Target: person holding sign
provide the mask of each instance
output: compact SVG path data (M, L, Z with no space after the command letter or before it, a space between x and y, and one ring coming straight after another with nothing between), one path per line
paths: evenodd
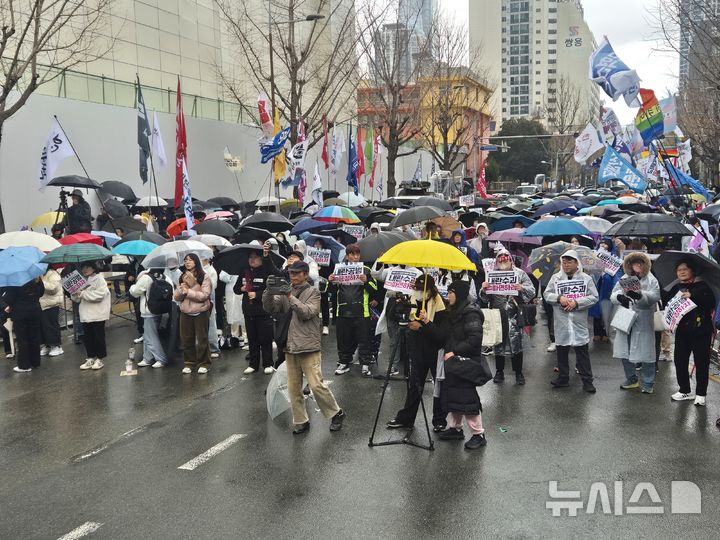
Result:
M505 293L499 293L491 290L492 286L487 280L483 282L481 288L481 300L491 308L505 311L508 319L508 336L507 341L494 347L496 370L493 383L504 383L504 371L506 354L510 356L513 370L515 374L517 385L525 385L525 379L522 371L523 365L523 329L520 323L521 315L519 305L530 303L535 295L536 291L528 275L522 269L514 267L511 255L506 249L502 249L496 254L494 271L488 273L488 277L495 273L507 275L512 274L507 279L510 283L505 286L514 289Z
M337 287L335 316L338 357L338 363L334 375L340 375L349 372L355 351L358 350L362 367L362 376L373 377L369 366L373 359L369 332L370 316L370 301L379 301L375 296L378 291L377 281L371 277L370 269L360 262L360 247L355 243L347 246L346 251L345 264L338 264L335 269L335 273L329 276L329 281ZM359 265L360 270L358 274L353 273Z
M464 253L471 262L477 266L478 270L482 267L480 259L477 251L468 245L465 233L463 229L458 229L453 232L450 241L452 245Z
M639 388L643 393L652 394L655 378L655 336L653 325L655 306L660 298L660 289L657 279L650 273L651 265L650 257L641 252L633 252L626 256L623 265L624 274L614 287L610 297L612 303L632 310L638 315L629 333L617 330L613 343L613 357L621 360L625 374L625 381L620 387L625 390ZM639 382L635 367L636 363L642 363L641 382ZM637 280L639 287L626 288L628 283L633 283L629 278Z
M579 256L572 248L561 255L561 269L551 277L544 293L545 300L553 309L555 341L558 365L558 377L550 383L554 388L569 387L569 349L573 346L576 356L576 366L583 383L583 390L589 393L597 392L593 384L593 377L588 349L590 338L588 320L588 309L598 301L598 293L591 276L583 272Z
M106 356L105 323L110 318L111 304L111 295L106 282L102 275L98 273L94 261L81 263L80 272L87 282L88 286L71 294L71 298L74 302L79 304L79 317L82 324L83 332L82 338L86 349L87 359L80 367L81 370L98 370L104 367L103 360Z
M670 397L674 401L694 400L694 405L705 406L709 372L710 350L713 331L712 313L717 303L711 289L703 279L697 275L692 259L680 260L675 264L677 280L670 284L669 295L673 297L679 293L681 298L690 300L697 306L682 316L675 331L674 361L679 390ZM696 392L692 394L688 367L691 352L694 359L696 379Z

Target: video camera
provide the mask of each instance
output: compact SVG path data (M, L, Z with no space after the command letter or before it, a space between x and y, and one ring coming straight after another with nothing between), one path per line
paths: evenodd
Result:
M408 296L401 293L397 292L394 297L390 299L389 304L391 316L401 326L408 326L411 319L412 305Z

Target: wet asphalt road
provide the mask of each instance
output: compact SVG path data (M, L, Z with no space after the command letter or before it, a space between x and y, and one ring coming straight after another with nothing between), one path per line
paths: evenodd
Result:
M43 360L43 368L30 374L12 374L10 360L0 369L0 538L55 539L88 523L86 530L100 526L87 538L455 538L624 537L633 531L656 537L716 537L720 491L718 466L720 397L717 384L711 382L707 408L696 408L690 403L671 403L669 397L676 389L672 364L662 362L654 396L619 391L623 369L611 359L609 343L590 347L598 394L584 394L576 377L571 388L551 390L554 355L546 353L545 329L538 325L526 355L526 386L488 384L481 389L488 446L478 451L465 451L461 442L437 441L434 453L407 446L367 447L381 390L381 381L360 378L359 369L335 378L334 333L324 339L324 372L348 418L341 433L329 433L328 423L310 402L312 430L303 436L291 435L289 412L272 422L266 412L264 392L269 375L242 376L245 352L224 353L206 376L182 376L180 367L142 370L137 377L119 377L133 332L130 322L112 321L107 333L111 354L100 372L80 372L84 349L65 338L65 356ZM664 514L616 516L604 513L599 502L590 515L585 508L593 481L606 484L612 509L625 508L637 483L652 482L659 496ZM671 481L693 481L702 491L702 512L697 515L671 514ZM577 517L554 517L547 507L549 481L558 481L560 490L579 490L583 506ZM235 434L243 436L192 471L178 468ZM390 419L404 398L404 384L392 382L380 420ZM376 442L402 436L380 427ZM622 481L623 505L615 501L615 481ZM417 429L413 437L423 441L423 431ZM638 504L651 504L647 492Z

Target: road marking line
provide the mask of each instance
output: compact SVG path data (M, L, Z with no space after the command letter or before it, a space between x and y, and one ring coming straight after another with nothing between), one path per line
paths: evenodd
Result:
M246 434L234 434L223 441L212 447L203 453L177 468L181 470L193 470L195 469L234 444L241 439L246 437Z
M92 449L91 449L70 459L72 463L78 463L90 458L106 450L112 446L122 441L145 431L150 427L152 427L151 423L133 429L124 433L115 439L101 444Z
M104 524L95 522L86 522L83 524L59 538L58 540L74 540L79 539L93 533L99 529Z

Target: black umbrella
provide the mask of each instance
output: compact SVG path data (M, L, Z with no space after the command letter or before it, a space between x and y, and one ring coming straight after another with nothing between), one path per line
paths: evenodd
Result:
M475 200L473 207L477 207L486 209L492 206L492 202L490 200L477 196L476 195Z
M335 198L339 197L340 193L334 190L326 190L322 192L323 200L325 200L329 198Z
M134 200L138 198L130 186L120 181L106 181L101 184L101 191L113 196L128 200Z
M66 187L71 187L93 189L101 189L102 185L94 180L85 177L74 175L67 175L54 178L48 182L47 186Z
M134 231L146 231L146 225L141 221L129 216L124 216L126 217L113 218L104 225L101 230L107 232L115 233L115 229L121 229L126 233Z
M250 244L238 244L238 245L227 247L221 250L214 258L213 265L218 273L224 271L231 275L242 275L249 267L248 257L252 252L262 255L263 251L262 245ZM276 267L281 268L286 261L283 257L271 250L269 255Z
M381 255L394 246L402 242L414 239L405 232L395 231L389 231L369 235L358 242L360 249L361 261L366 262L371 262L377 260Z
M283 216L277 213L269 212L259 212L261 213L254 214L245 219L242 224L267 230L271 232L280 232L292 229L293 227L293 223Z
M147 241L153 243L157 245L163 245L168 241L164 237L157 233L144 230L142 231L136 231L125 234L121 240L115 244L115 246L119 245L123 243L135 240L142 240Z
M236 229L228 222L218 219L212 219L214 220L203 221L195 226L194 229L198 234L212 234L226 238L231 238L236 234Z
M378 208L390 209L405 208L409 206L406 201L404 201L394 198L389 198L377 204Z
M387 209L370 206L366 206L355 211L355 213L361 220L365 220L374 214L385 213L389 212Z
M404 211L395 217L390 223L390 227L393 228L399 227L403 225L409 225L432 219L436 217L441 217L445 215L445 212L433 206L417 206Z
M328 236L333 238L345 246L352 244L357 242L357 239L352 235L341 229L334 228L332 229L326 229L315 231L314 230L314 234L322 236Z
M208 199L208 203L213 203L221 207L225 207L238 206L238 202L233 199L229 197L224 196L221 196Z
M235 242L239 244L248 244L254 240L260 241L262 243L273 237L272 233L264 229L248 226L241 226L238 230L234 237Z
M652 270L663 288L667 288L674 283L677 279L675 268L679 260L689 260L695 271L697 276L701 277L708 285L712 290L715 297L715 303L720 299L720 266L714 261L698 253L675 251L669 250L662 253L653 263Z
M447 201L434 197L427 196L423 196L413 201L413 207L430 206L438 208L444 211L450 211L453 209L451 204Z
M480 214L474 211L470 211L459 215L458 219L465 227L469 227L473 226L475 220L480 218Z
M129 216L129 211L127 207L121 202L114 199L108 199L103 202L103 207L108 215L114 219Z
M605 234L607 236L635 237L642 236L690 236L693 234L678 219L670 215L658 214L636 214L628 217L614 224Z
M374 223L385 224L389 224L395 216L391 213L377 213L371 215L365 222L366 226L369 227Z
M542 215L563 211L571 207L577 209L590 206L584 203L570 199L562 199L558 198L541 206L533 213L533 217L538 217Z
M707 206L701 211L696 214L697 218L713 222L718 222L720 219L720 204L713 204Z

